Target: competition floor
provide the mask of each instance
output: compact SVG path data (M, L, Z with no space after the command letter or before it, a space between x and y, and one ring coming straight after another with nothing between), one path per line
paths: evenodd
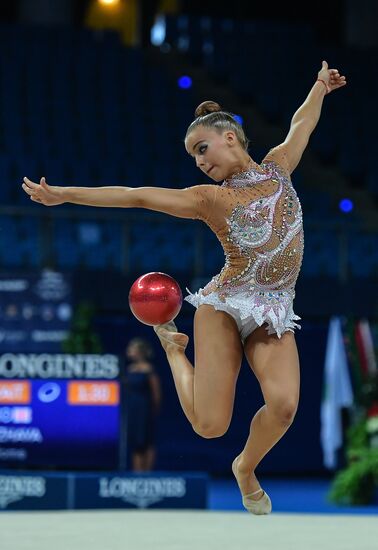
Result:
M255 516L242 512L189 511L78 511L74 512L30 512L4 513L0 515L0 546L2 550L183 550L244 550L249 549L272 550L377 550L378 522L374 516L290 514L274 513L268 516Z
M3 511L0 515L0 550L177 550L320 550L378 550L378 502L369 506L338 506L328 503L326 497L329 487L329 480L264 479L263 484L273 501L273 513L268 516L254 516L243 510L238 489L232 480L212 481L209 488L208 511L135 510L34 512Z

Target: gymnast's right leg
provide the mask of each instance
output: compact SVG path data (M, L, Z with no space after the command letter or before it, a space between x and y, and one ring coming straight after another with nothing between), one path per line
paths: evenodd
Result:
M201 305L195 312L194 321L195 368L187 358L185 352L188 337L181 333L174 333L158 328L157 334L166 353L172 372L180 403L184 412L195 432L206 438L220 437L227 431L232 417L236 383L242 362L243 350L237 325L235 320L225 312L217 310L210 305ZM167 342L168 338L172 343Z

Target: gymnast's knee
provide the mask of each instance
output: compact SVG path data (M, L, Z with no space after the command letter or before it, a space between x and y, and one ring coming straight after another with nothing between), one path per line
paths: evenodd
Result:
M293 422L296 415L297 409L297 404L293 401L294 402L289 402L285 400L280 403L277 403L272 406L271 409L276 419L282 426L287 427L291 426Z
M222 423L218 422L198 421L192 424L193 430L199 435L204 438L209 439L221 437L227 432L229 425L229 421L227 424L226 422Z

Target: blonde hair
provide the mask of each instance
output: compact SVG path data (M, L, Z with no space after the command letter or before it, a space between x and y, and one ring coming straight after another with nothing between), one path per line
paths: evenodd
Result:
M248 151L249 141L241 125L237 122L232 114L223 110L219 104L213 101L204 101L196 108L195 113L196 118L189 126L186 133L185 140L193 130L200 126L208 128L212 128L221 133L224 131L230 130L234 132L239 142L245 151Z

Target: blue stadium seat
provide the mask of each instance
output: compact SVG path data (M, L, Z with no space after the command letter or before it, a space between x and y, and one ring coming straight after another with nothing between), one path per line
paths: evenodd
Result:
M336 278L339 274L338 254L339 248L337 238L334 231L317 230L305 231L305 244L304 255L301 272L306 276L315 277L322 277L327 276Z
M174 270L187 272L193 270L195 258L195 250L193 236L193 229L190 223L189 224L183 223L179 225L169 222L163 223L151 222L147 221L142 224L134 224L131 226L129 239L129 257L134 271L146 269L157 270Z
M369 277L378 277L378 235L372 232L373 233L357 233L349 235L348 249L349 253L348 260L348 266L350 273L353 277L360 277L364 278Z
M0 259L2 267L27 268L36 268L40 266L42 261L42 252L39 240L39 221L37 217L14 218L11 216L0 216Z
M1 204L5 205L9 205L12 201L12 195L11 190L12 186L11 165L8 157L1 155L0 158L0 200Z
M93 219L87 219L79 221L75 220L70 221L66 220L56 219L54 222L54 230L53 235L54 245L53 247L57 265L62 268L66 268L79 267L91 269L107 269L111 268L120 270L122 267L121 227L120 223L114 222L100 221Z
M117 32L95 33L87 28L79 31L65 28L40 29L38 33L29 28L0 25L0 59L2 74L0 85L0 200L4 203L38 208L21 189L22 176L26 175L37 181L44 174L50 184L91 186L110 185L181 187L213 182L199 171L184 149L183 140L198 101L195 90L181 90L173 76L161 66L153 65L141 50L124 47ZM269 119L287 125L307 93L319 60L319 47L311 29L301 24L272 21L241 21L183 15L167 17L166 42L202 62L216 79L224 81L246 101L255 104ZM311 138L310 146L324 161L337 162L345 175L356 178L378 199L378 182L375 169L377 144L372 121L377 113L375 94L378 90L374 53L361 57L359 53L321 46L326 59L340 59L340 65L353 82L359 82L362 74L371 74L371 98L361 103L358 115L353 115L350 104L359 100L359 88L355 86L327 99L320 122ZM94 269L121 268L129 261L142 271L160 266L173 270L179 264L182 271L191 271L196 260L193 244L193 227L162 225L146 221L144 233L133 228L130 250L121 250L122 226L118 223L108 227L106 222L96 220L99 231L99 245L80 242L79 221L56 220L54 246L57 262L62 268L89 267ZM308 191L300 170L292 175L302 203L305 219L310 222L345 219L338 209L337 201L328 194ZM338 241L312 230L305 233L311 256L305 260L308 274L335 274L337 267L331 259ZM24 226L16 219L12 222L2 220L10 232L6 244L16 243L9 252L9 262L14 266L32 265L42 260L38 243L24 236ZM223 264L223 253L217 240L205 232L205 271L210 274L218 271ZM363 236L362 249L373 259L371 240ZM266 152L252 146L254 158L259 162ZM366 273L375 269L375 261L366 262ZM358 236L353 245L353 257L358 258ZM291 78L287 78L287 59L291 60ZM352 213L347 220L358 221L358 216ZM5 243L0 253L6 263ZM86 207L65 205L80 210ZM244 70L247 63L253 70Z

